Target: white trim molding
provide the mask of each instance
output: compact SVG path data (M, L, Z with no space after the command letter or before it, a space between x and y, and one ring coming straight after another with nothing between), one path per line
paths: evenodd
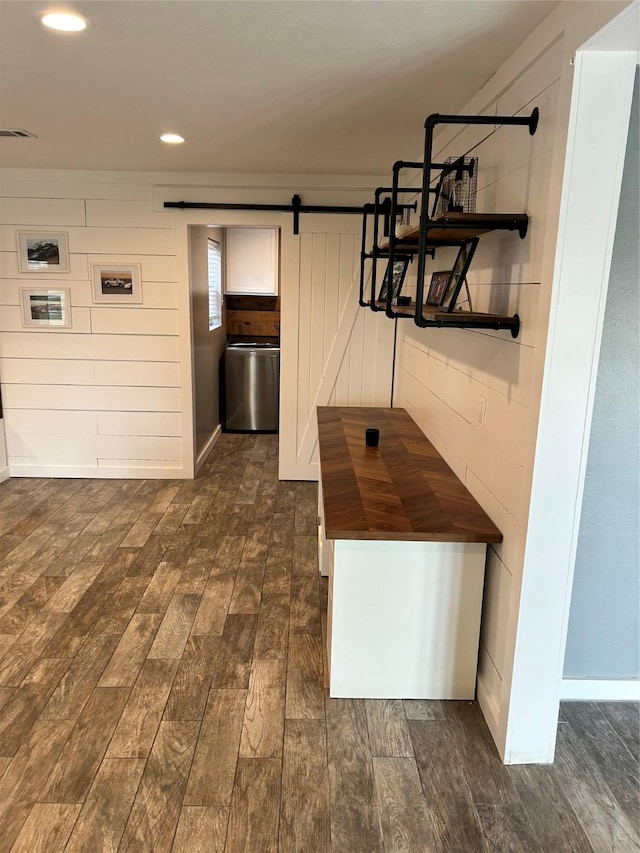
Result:
M6 446L4 426L4 421L0 416L0 483L1 483L9 479L11 475L10 470L7 464Z
M220 437L221 433L221 425L219 424L211 435L198 455L196 460L195 471L197 473L204 463Z
M29 464L9 464L9 477L16 477L74 478L79 479L85 478L106 479L190 479L180 462L176 462L174 467L170 467L166 464L156 467L148 467L144 464L135 464L110 467L92 466L65 466Z
M598 51L592 39L593 50L577 49L569 123L548 333L520 600L511 674L507 663L503 701L508 697L508 719L503 759L507 763L553 763L565 648L594 391L629 122L637 56L634 51ZM598 199L593 198L593 151L599 151ZM634 4L624 29L633 26L638 9Z
M615 701L640 702L640 679L574 678L568 677L562 678L560 701Z

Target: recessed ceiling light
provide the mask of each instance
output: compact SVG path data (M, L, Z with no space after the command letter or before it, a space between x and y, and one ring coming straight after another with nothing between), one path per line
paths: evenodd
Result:
M77 32L86 29L87 25L87 21L80 15L71 13L55 12L44 14L41 18L42 24L49 28L60 31L67 32Z
M161 141L171 144L179 144L185 141L183 137L178 134L172 133L165 133L160 136Z

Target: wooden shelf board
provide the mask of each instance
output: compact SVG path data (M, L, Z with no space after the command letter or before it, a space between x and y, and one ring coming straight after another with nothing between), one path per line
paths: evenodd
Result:
M480 322L513 320L512 316L491 314L479 312L471 312L463 310L455 310L451 312L444 311L438 307L424 305L422 313L424 318L437 320L446 323L453 323L461 320L473 326L474 321ZM415 315L415 302L410 305L392 306L392 310L397 313L412 317ZM386 302L376 302L376 306L384 310L386 307Z
M447 215L431 221L436 224L431 226L428 231L427 246L429 248L458 243L495 230L517 230L528 222L527 214L448 213ZM416 226L396 239L396 249L398 253L407 253L416 254L418 249L420 227ZM460 227L437 228L437 222L449 224L459 224ZM383 251L388 249L388 241L379 247Z

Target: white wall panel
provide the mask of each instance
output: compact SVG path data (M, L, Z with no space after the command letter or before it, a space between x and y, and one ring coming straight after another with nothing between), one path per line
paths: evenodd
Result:
M466 487L491 518L503 535L503 542L491 546L506 567L516 574L521 553L520 549L521 523L497 499L490 489L464 464L462 471L456 472L459 477L464 480Z
M540 286L538 282L527 282L516 286L512 284L504 284L495 282L490 284L476 284L470 283L470 288L474 310L490 313L506 314L511 316L516 313L521 317L521 323L520 332L517 340L520 345L534 346L538 329L539 318L538 311L540 295ZM504 340L506 334L501 331L483 330L482 334Z
M28 433L18 434L12 433L9 445L12 450L8 458L18 457L24 460L30 460L29 464L46 461L59 465L95 465L97 457L96 448L97 436L84 435L80 441L77 435L59 434L55 435L47 431L39 433ZM46 430L46 420L41 426Z
M420 411L422 403L422 386L421 382L406 371L401 368L396 368L396 381L394 405L407 408L414 420L417 420L415 414Z
M71 303L70 308L72 327L47 327L46 330L35 327L24 327L21 307L10 305L3 305L0 309L0 332L19 332L24 331L39 338L43 335L74 334L91 333L91 325L90 308L78 306L74 307ZM33 348L38 347L35 339L32 344ZM43 287L56 286L49 283Z
M469 424L479 431L492 443L522 465L523 460L528 411L527 407L503 395L448 363L436 358L429 358L428 354L412 346L404 346L401 366L419 380L427 371L430 378L430 390L451 409L458 412ZM480 410L482 398L486 400L483 425L480 422ZM410 365L406 364L406 355L410 356ZM423 362L428 358L428 365Z
M522 477L522 466L509 457L502 449L493 445L482 431L466 421L461 414L450 409L436 394L425 388L426 397L423 393L423 403L425 410L434 412L439 422L438 430L449 445L471 470L478 476L500 503L517 518L518 514Z
M487 553L481 634L482 641L498 672L504 672L504 657L506 642L506 634L511 592L511 576L507 568L500 560L495 551L489 546Z
M157 412L180 412L180 388L113 387L104 386L95 390L96 409L118 411Z
M85 225L85 211L83 199L20 198L3 198L0 207L0 223L15 225L17 230L35 227L56 230L69 226Z
M11 409L5 411L4 415L7 434L10 432L15 435L47 432L52 435L72 435L77 436L97 434L97 427L98 417L95 412L79 411L59 411L47 409Z
M391 406L391 386L393 370L393 343L395 328L395 322L388 319L380 313L376 314L366 309L361 309L364 316L363 390L363 399L366 405Z
M481 641L479 646L478 671L477 697L489 726L494 731L500 728L501 722L501 712L499 698L503 688L502 678L494 664L485 646Z
M0 377L4 385L17 384L78 385L89 385L94 383L94 368L92 363L86 361L76 360L67 362L63 372L58 361L37 358L27 359L13 359L1 358L0 363Z
M69 247L71 252L93 254L99 253L112 255L119 259L120 253L157 255L170 255L175 254L175 231L171 228L123 228L93 227L91 228L69 228Z
M420 330L412 324L402 323L399 332L399 346L405 341L428 352L430 357L439 359L507 397L525 405L529 402L533 355L532 348L524 346L513 340L508 332L503 332L501 338L481 334L468 330Z
M341 316L347 305L347 301L350 297L354 271L354 260L357 256L356 253L358 249L356 235L344 234L340 238L339 281L339 316Z
M327 319L325 311L325 296L330 285L327 279L326 256L328 235L321 233L313 233L312 238L312 248L310 322L311 329L310 342L310 355L308 367L308 380L311 397L313 401L313 391L318 388L324 371L324 367L328 354L324 348L324 329L327 324ZM333 337L331 342L327 341L327 350L333 342Z
M298 361L296 404L296 427L297 433L296 448L300 446L309 423L310 395L310 379L309 374L311 355L311 342L312 314L311 309L313 252L314 234L303 233L300 237L299 284L298 304L295 319L298 325L297 336L298 344L297 363ZM287 299L289 291L283 289L282 300ZM318 323L320 318L314 317L312 323ZM283 323L283 333L288 332L286 327Z
M178 301L177 282L145 280L143 275L142 285L143 291L143 309L177 309ZM51 280L47 279L47 284L44 280L33 277L17 278L8 278L0 279L0 305L20 305L20 288L38 288L51 286ZM96 305L92 297L93 289L90 281L71 281L66 278L62 280L56 278L54 286L66 287L70 289L71 308L78 306L90 307ZM106 308L103 304L95 307ZM114 310L112 305L109 310Z
M66 286L65 282L72 280L88 280L88 269L86 255L70 253L70 273L52 273L48 270L39 277L32 272L24 274L19 270L15 234L12 241L7 239L7 248L0 251L0 276L8 278L20 278L25 280L27 286L36 281L54 281L58 284Z
M181 427L180 414L172 412L97 412L97 430L100 435L133 436L168 436L181 437Z
M80 410L94 411L99 410L128 411L179 411L180 389L162 388L88 386L6 385L3 389L3 404L6 410L14 408L26 409L30 408Z
M146 280L143 273L142 279L143 301L143 305L144 309L171 309L176 310L178 307L178 286L177 282L169 281L160 281Z
M350 343L349 382L349 405L354 406L362 406L362 391L364 364L363 365L364 349L364 330L365 316L364 309L359 309L351 332Z
M160 461L165 460L179 460L181 456L181 439L176 437L134 436L129 435L121 436L113 436L101 435L96 438L97 456L101 459L133 459L140 460L144 459Z
M320 217L308 216L301 221L299 265L299 288L296 297L298 385L296 417L297 444L295 462L300 476L311 479L317 476L317 431L316 408L338 401L344 405L389 405L394 324L384 317L367 312L358 306L359 272L359 247L357 239L360 223L351 216ZM283 287L283 300L287 298L287 289Z
M178 311L157 309L148 309L141 306L131 308L110 306L106 307L93 306L91 313L91 323L93 332L97 334L165 335L178 335Z
M95 385L110 386L180 387L180 365L174 362L120 361L98 361L93 364Z
M178 361L178 349L177 338L164 336L90 335L74 335L61 331L54 334L37 334L36 338L27 331L3 334L0 338L0 357L24 358L37 357L63 360L76 359L133 360L142 359L146 361Z
M61 180L61 173L54 173L57 179L48 180L44 178L34 177L34 170L12 170L18 173L23 171L25 175L24 180L0 180L0 197L4 199L10 198L61 199L117 199L143 201L150 201L152 194L152 186L147 183L118 183L102 181L98 182L88 180L84 182L76 180L67 181Z
M53 285L49 279L38 279L33 277L23 279L13 278L0 279L0 305L13 305L17 306L21 304L20 289L24 288L61 287L69 288L71 307L82 306L88 307L92 304L91 295L91 288L88 281L73 281L56 279Z
M340 247L341 235L329 234L326 239L325 276L326 284L324 296L324 331L323 350L325 361L329 353L338 328L340 293Z
M146 201L103 200L89 199L86 202L86 225L90 227L99 227L120 228L125 227L136 228L173 228L175 221L175 213L170 211L162 213L153 211Z
M349 375L350 353L350 343L348 343L339 368L333 393L331 405L341 406L345 406L349 405Z

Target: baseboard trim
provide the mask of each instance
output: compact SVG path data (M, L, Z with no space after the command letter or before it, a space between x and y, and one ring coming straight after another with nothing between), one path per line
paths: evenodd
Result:
M178 464L174 467L156 467L134 466L129 467L73 466L29 465L10 465L8 474L12 477L46 478L103 479L187 479L182 464Z
M11 475L9 467L2 467L4 468L0 468L0 483L5 481L9 479Z
M319 481L319 465L312 463L308 465L297 464L281 464L279 470L279 479L289 481Z
M214 431L197 457L195 465L195 471L197 473L208 457L211 451L220 437L222 430L220 423Z
M563 678L561 684L561 701L625 701L640 702L640 679L612 679L596 678L592 679L572 678Z

